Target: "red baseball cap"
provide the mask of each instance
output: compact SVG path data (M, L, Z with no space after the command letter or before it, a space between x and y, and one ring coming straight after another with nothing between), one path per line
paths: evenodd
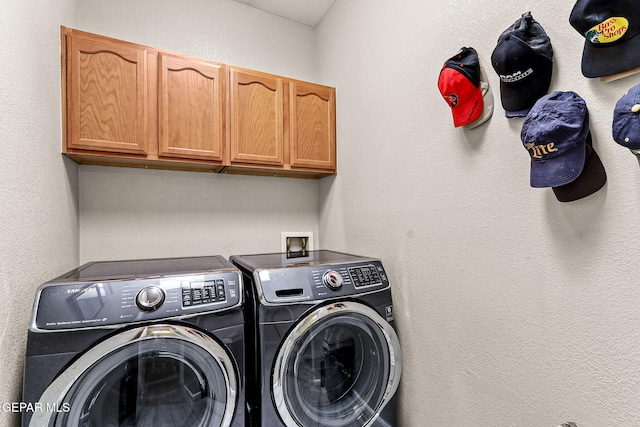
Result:
M452 110L454 125L456 127L464 126L472 122L478 118L482 112L483 108L483 100L482 91L480 83L480 68L479 59L476 51L472 48L463 47L456 55L446 61L442 68L439 76L438 85L441 94Z

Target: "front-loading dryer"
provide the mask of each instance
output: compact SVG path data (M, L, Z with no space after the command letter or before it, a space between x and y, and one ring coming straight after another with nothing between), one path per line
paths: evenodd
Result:
M244 317L242 278L239 270L221 256L88 263L39 287L35 299L32 320L28 334L23 387L22 427L75 426L120 427L168 426L199 427L245 427Z
M301 427L328 426L332 427L395 426L396 393L401 375L401 351L393 320L393 305L389 280L380 260L330 251L309 251L304 257L290 258L285 254L266 254L233 256L229 259L243 272L248 307L253 312L248 354L252 355L253 369L248 369L248 398L251 409L251 424L256 427Z

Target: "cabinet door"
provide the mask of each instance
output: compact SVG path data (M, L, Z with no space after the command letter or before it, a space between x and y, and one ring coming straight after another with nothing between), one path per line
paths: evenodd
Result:
M147 103L147 88L146 49L123 42L112 41L69 34L67 40L67 83L68 97L67 148L89 150L144 154L147 150L147 132L148 126Z
M158 59L159 80L158 85L159 155L163 156L222 161L223 121L223 65L194 59L160 53Z
M335 88L293 81L290 84L290 159L291 167L312 168L319 168L335 171L336 166L335 115Z
M282 78L262 73L230 68L230 103L231 107L230 132L231 163L240 163L283 166L284 162L283 116L284 110L283 83Z

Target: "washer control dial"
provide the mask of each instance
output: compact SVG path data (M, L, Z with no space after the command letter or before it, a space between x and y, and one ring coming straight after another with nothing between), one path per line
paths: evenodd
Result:
M344 281L342 275L334 270L329 270L323 274L322 280L325 285L331 289L336 290L342 287Z
M141 309L147 311L151 311L155 310L160 307L163 303L165 299L165 294L163 290L157 286L151 285L142 289L137 295L135 301L137 306Z

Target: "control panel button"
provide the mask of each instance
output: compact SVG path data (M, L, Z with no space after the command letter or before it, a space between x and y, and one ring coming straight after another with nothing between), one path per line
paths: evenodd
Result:
M371 265L352 267L348 269L349 274L356 288L381 285L382 281L380 275L375 266Z
M144 287L137 295L135 301L137 306L142 310L151 311L155 310L160 307L163 303L165 299L165 294L163 290L157 286L152 286Z
M182 290L182 303L183 307L202 305L215 303L226 302L225 279L212 279L204 281L183 282L181 286Z
M334 270L330 270L325 272L322 278L323 283L328 287L335 290L340 289L343 284L343 279L342 275Z

